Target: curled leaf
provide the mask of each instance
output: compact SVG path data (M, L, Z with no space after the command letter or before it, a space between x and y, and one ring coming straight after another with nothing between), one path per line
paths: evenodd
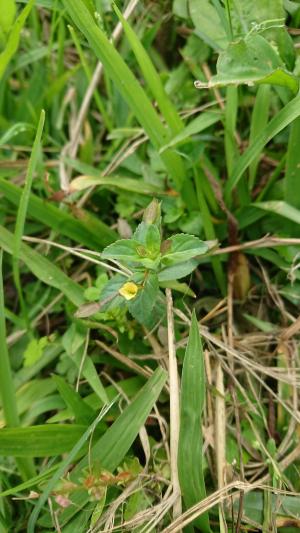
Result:
M255 34L229 44L227 48L220 54L217 63L217 74L206 83L199 81L195 81L195 87L200 89L205 88L224 87L222 86L244 84L251 85L264 83L288 87L293 93L297 93L299 86L298 79L290 72L286 70L280 57L276 52L272 45L263 37L259 34Z

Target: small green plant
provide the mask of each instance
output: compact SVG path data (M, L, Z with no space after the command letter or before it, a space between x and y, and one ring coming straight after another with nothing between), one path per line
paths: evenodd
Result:
M151 325L161 318L165 307L162 293L159 289L168 287L182 289L182 284L178 284L177 280L190 274L198 265L197 256L204 254L209 250L209 245L193 235L185 234L176 234L167 239L162 239L161 216L160 203L155 198L144 211L143 221L139 224L132 238L118 240L105 248L102 254L102 258L119 264L122 273L114 275L106 284L101 293L99 308L103 311L107 311L117 308L127 308L133 317L144 325Z

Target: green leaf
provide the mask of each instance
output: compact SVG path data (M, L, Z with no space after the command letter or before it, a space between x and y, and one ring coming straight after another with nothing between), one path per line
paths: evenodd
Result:
M195 236L186 234L178 234L171 237L167 240L170 242L170 246L168 250L162 255L162 264L166 266L171 266L177 263L188 261L194 258L199 255L206 253L208 249L208 245Z
M178 450L178 471L180 484L184 502L188 509L206 497L205 483L203 473L203 450L202 419L205 400L205 381L204 358L198 324L195 313L193 313L189 337L183 364L181 384L180 419L180 430ZM210 533L209 516L207 511L196 519L194 523L204 533Z
M67 407L71 410L75 418L75 420L78 424L89 425L94 420L96 415L94 411L80 396L77 392L72 389L72 388L62 377L54 375L53 378L56 384L58 390Z
M0 456L27 457L47 457L59 455L70 451L86 430L86 426L78 425L66 425L61 424L57 425L44 425L21 428L2 428L0 432Z
M34 0L29 0L28 4L27 4L14 23L10 31L5 49L0 55L0 78L4 75L5 70L11 59L18 49L20 37L22 29L31 10L34 4ZM4 14L0 4L1 14L1 18L2 22L4 17L8 17L5 23L6 25L11 17L12 13L11 0L5 0L5 7ZM7 7L7 1L10 6L6 12Z
M226 32L216 10L208 0L201 0L201 10L199 4L199 0L189 0L189 9L190 15L196 30L195 33L205 41L209 46L218 51L225 48L228 42Z
M150 255L152 258L156 258L159 254L160 252L161 240L161 236L159 228L154 224L150 224L148 225L147 226L147 231L145 237L145 243L147 251Z
M218 111L208 111L201 114L193 120L178 134L170 141L164 146L160 149L160 153L164 152L167 149L190 140L191 136L198 134L217 122L222 118L222 113Z
M161 188L158 187L145 182L139 179L134 179L125 177L113 176L108 177L99 175L95 176L83 175L72 180L70 187L70 191L79 191L84 190L90 187L101 186L105 188L123 190L144 195L157 195L164 194Z
M9 32L14 21L16 13L16 4L15 0L0 0L0 33L2 32L4 36Z
M122 239L118 240L104 249L102 253L102 258L107 259L111 259L119 261L140 263L142 259L141 255L139 255L137 251L141 245L138 241L131 239Z
M253 205L258 208L275 213L276 214L286 218L296 223L296 224L300 224L300 208L299 210L294 207L283 201L268 201L264 202L258 202Z
M271 87L268 85L261 85L258 89L255 99L255 103L252 112L250 129L249 142L250 146L254 142L256 138L259 134L267 126L270 104L271 99L270 97ZM260 157L260 153L252 162L249 167L249 187L251 191L253 187L255 182L257 168Z
M143 324L147 323L151 317L151 313L155 305L159 290L159 287L157 274L153 273L149 273L146 278L142 288L138 291L137 296L128 302L128 308L130 312L136 320Z
M273 512L278 516L294 518L299 516L300 500L299 496L281 495L279 499L274 493L271 499L271 504ZM245 519L249 518L259 524L262 524L263 520L264 502L264 495L263 491L252 491L245 494L244 501L244 509ZM238 510L239 501L234 502L234 510ZM290 531L294 531L292 527ZM299 529L298 526L295 531ZM287 528L288 531L291 528Z
M188 283L182 283L175 280L170 280L172 281L161 281L158 285L162 288L169 288L178 292L182 293L186 296L191 296L192 298L196 298L196 294L194 292L187 284Z
M29 343L24 353L24 367L26 367L34 365L40 358L43 354L44 348L47 346L48 342L48 337L42 337L38 339L32 339Z
M226 50L220 54L217 63L217 74L210 79L207 83L199 81L195 82L196 88L213 88L234 85L245 84L249 85L266 83L288 87L293 93L297 93L299 86L298 79L284 68L280 58L270 43L259 34L254 34L235 42L229 44Z
M173 0L172 10L174 14L175 15L182 18L188 18L188 3L187 5L188 0Z
M286 170L284 180L284 187L285 201L292 206L300 210L300 152L299 148L300 128L300 119L299 117L292 123L288 144L286 167Z
M190 274L198 267L199 261L195 259L190 259L190 260L180 263L174 265L163 269L159 272L158 276L159 282L171 281L182 278Z

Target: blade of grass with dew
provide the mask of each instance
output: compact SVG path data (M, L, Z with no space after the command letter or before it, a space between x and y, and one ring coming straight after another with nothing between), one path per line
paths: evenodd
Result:
M85 301L82 288L49 260L22 242L20 249L20 258L32 272L35 276L46 284L55 288L62 292L76 307L82 305ZM14 247L14 238L13 234L0 225L0 246L2 246L4 250L13 255Z
M21 284L19 264L20 260L20 251L24 229L25 221L27 213L29 199L33 178L38 159L41 140L45 119L45 112L43 109L41 113L31 154L25 180L25 184L21 196L16 220L13 250L12 263L13 277L19 298L19 302L23 316L27 324L28 329L30 329L30 325L28 317Z
M203 352L197 319L194 311L193 312L188 342L183 363L181 383L180 418L180 430L178 452L178 471L180 484L184 502L187 509L191 507L202 500L206 498L205 482L203 474L203 447L202 424L206 390ZM209 516L207 512L201 515L194 523L204 533L210 533Z
M292 124L289 138L287 154L286 169L284 180L284 198L287 203L296 208L300 209L300 152L299 148L300 128L300 116Z
M89 42L91 47L98 58L102 62L106 72L113 81L121 94L146 132L155 148L158 149L165 144L168 139L168 133L158 116L146 94L121 56L107 38L102 30L99 28L82 0L63 0L64 5L76 25L85 36ZM171 152L167 152L161 156L164 163L177 188L180 189L185 178L185 169L182 160L177 154Z
M250 147L262 130L263 131L267 125L268 121L270 103L271 89L271 85L262 85L258 87L251 118L249 142ZM257 168L259 163L260 155L262 154L258 154L256 158L252 162L249 166L249 186L250 192L253 188L255 183Z
M71 475L71 480L77 480L80 476L83 469L95 460L101 464L101 467L111 472L114 471L124 458L145 422L154 405L157 400L166 380L167 374L162 368L158 368L145 385L140 390L131 403L121 414L106 432L92 448L90 456L85 456L75 467ZM60 525L63 526L89 501L89 496L81 492L81 494L74 494L73 501L75 505L73 505L63 511L60 516ZM28 528L28 533L32 533L35 521L45 500L43 494L38 504L38 511L34 510L35 516L35 520L30 519L31 528ZM38 522L43 526L48 527L52 527L52 520L50 516L46 516ZM47 488L46 499L49 493Z
M18 427L20 423L17 407L16 395L9 358L9 354L6 339L6 328L4 310L4 299L3 276L2 272L3 252L4 251L0 250L0 343L1 347L0 364L0 374L1 378L0 387L0 391L6 424L9 427ZM29 460L25 459L17 459L17 465L21 474L24 479L27 479L35 475L35 471L33 463Z
M9 34L6 46L4 50L0 54L0 77L1 79L10 61L16 52L18 48L20 39L21 32L23 28L27 18L33 6L35 0L29 0L28 3L20 14L15 21L11 30Z
M83 210L75 210L75 214L78 214L78 218L65 211L63 211L55 206L49 201L47 203L33 193L30 193L28 204L28 210L30 217L44 224L60 234L65 236L93 250L97 250L101 247L105 247L115 241L118 237L117 233L100 220L95 217L91 217L89 213ZM0 177L0 190L10 202L17 206L19 205L22 192L20 188L7 180Z
M152 93L163 116L173 136L175 135L183 129L183 123L176 109L164 89L161 79L150 58L140 40L115 4L113 4L113 8L117 15L123 27L128 40L134 53L146 82Z
M33 130L33 126L30 124L21 122L17 122L10 127L0 138L0 147L5 144L9 142L12 138L20 134L21 133L28 132Z
M225 197L228 204L230 204L233 189L236 187L243 174L248 167L257 157L261 152L266 144L275 136L298 117L300 114L300 95L298 95L293 99L283 108L275 116L258 136L251 146L250 145L239 159L234 169L225 186Z

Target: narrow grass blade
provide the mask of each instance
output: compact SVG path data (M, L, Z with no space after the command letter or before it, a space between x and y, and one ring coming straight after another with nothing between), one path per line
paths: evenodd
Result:
M161 79L143 45L138 37L115 4L114 3L113 7L124 29L126 35L141 69L146 82L152 93L165 120L173 135L176 135L179 131L183 129L183 123L174 106L164 89Z
M0 385L0 392L2 403L6 424L9 427L15 427L19 426L20 422L17 408L17 404L15 391L9 357L6 339L6 329L4 309L4 295L2 269L3 251L0 250L0 344L1 348L0 361L0 374L1 378ZM17 460L18 467L24 479L27 479L36 474L32 462L25 460Z
M95 413L93 409L80 397L79 393L72 389L72 387L60 376L54 375L53 378L56 384L58 390L67 407L70 408L77 424L82 424L86 425L90 424L95 417Z
M233 167L237 157L238 153L236 138L236 125L238 105L238 87L228 87L226 90L226 97L225 120L225 151L227 172L227 176L231 175Z
M25 132L30 131L33 129L33 125L26 123L18 122L14 124L13 123L12 127L7 130L0 138L0 146L1 146L7 143L14 137L20 134Z
M107 38L104 33L97 25L89 11L86 7L83 0L63 0L63 3L76 25L86 37L97 57L103 64L107 74L114 82L123 97L135 115L149 137L155 148L158 149L165 144L168 139L168 133L161 122L149 99L129 68L114 47ZM180 157L176 153L167 152L162 155L162 159L177 188L181 187L185 177L185 173L183 163Z
M89 356L85 358L82 365L82 354L78 351L72 354L68 354L73 363L75 364L89 384L101 400L103 404L108 403L108 399L107 394L103 385L101 381L100 377L92 360Z
M20 305L27 322L28 320L26 309L21 286L19 266L20 256L20 251L24 229L25 221L27 213L29 198L34 174L37 163L42 135L45 119L45 112L42 110L40 117L29 163L24 186L21 197L15 225L15 231L13 251L13 260L12 264L13 268L13 276L16 288L18 293Z
M64 294L77 308L85 302L82 288L65 274L60 269L47 259L28 246L22 243L21 245L19 257L35 275L39 279L48 285L54 287ZM11 254L13 254L13 248L14 238L13 234L0 225L0 246L6 251Z
M262 130L263 131L267 125L269 112L271 87L270 85L262 85L258 87L258 88L252 113L251 120L249 140L250 147ZM249 166L249 188L251 191L255 183L256 174L259 161L260 157L259 153L256 158L252 162Z
M122 413L112 425L94 446L91 451L90 457L85 456L74 469L70 479L76 480L80 475L82 470L90 463L95 460L100 463L103 468L113 472L122 461L139 432L157 399L166 381L167 374L162 368L158 368L148 381L138 393L131 403ZM60 516L60 525L63 526L88 502L89 497L81 493L80 495L74 495L73 500L75 504L64 510ZM52 523L50 516L41 523L46 527L51 527Z
M287 156L285 177L284 180L284 185L285 201L296 208L300 210L300 152L299 148L300 128L300 116L292 124L289 138Z
M29 15L34 3L34 0L29 0L28 4L27 4L23 10L17 18L9 34L7 42L5 49L1 52L0 57L0 78L2 78L3 74L11 59L17 51L19 44L21 32L24 25L28 16Z
M203 222L205 234L207 240L216 240L216 236L211 217L203 191L202 180L206 179L202 170L197 171L196 168L194 172L197 197L199 205L199 209L203 217ZM226 293L226 282L224 273L222 268L222 264L220 259L216 257L212 257L211 261L215 276L219 287L223 295L227 294Z
M291 205L285 202L281 201L266 201L264 202L258 202L253 205L258 208L275 213L296 223L296 224L300 224L300 209L297 209Z
M232 192L238 183L243 174L248 167L257 157L261 152L266 144L281 131L300 115L300 95L298 95L292 100L282 109L277 114L268 124L264 130L260 133L252 145L247 148L247 149L239 159L235 167L234 167L232 175L228 179L225 189L226 202L230 203Z
M197 134L206 129L217 122L221 119L222 115L219 111L208 111L201 114L193 120L179 133L174 137L164 146L160 149L160 153L164 152L167 149L175 146L181 143L183 143L189 140L191 136Z
M77 218L69 213L58 208L49 201L48 202L31 193L29 197L28 206L28 210L30 217L46 225L58 233L67 237L89 248L96 250L100 247L105 247L115 241L118 237L117 233L110 228L98 218L90 216L90 214L83 210L76 210ZM0 177L0 190L10 202L17 206L19 205L22 191L19 187Z
M204 360L201 340L196 316L194 311L192 319L188 342L185 354L182 372L181 387L180 418L180 428L178 458L178 467L179 479L185 505L188 509L206 497L205 483L203 473L203 447L202 422L206 391L205 380ZM210 533L209 516L207 511L195 520L195 525L204 533Z
M0 342L2 349L2 354L0 358L0 365L1 385L0 389L5 419L8 426L19 426L19 419L17 411L17 407L15 393L10 365L8 350L6 340L6 330L4 306L4 296L2 272L2 267L3 251L0 249Z

